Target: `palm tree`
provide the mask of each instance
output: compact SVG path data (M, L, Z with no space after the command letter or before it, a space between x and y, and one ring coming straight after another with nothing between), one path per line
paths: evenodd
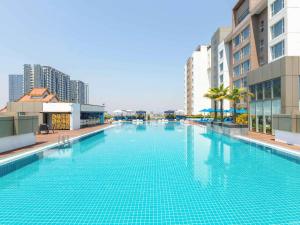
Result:
M210 99L214 102L214 121L218 120L217 119L217 100L218 96L217 93L217 89L215 88L210 88L206 94L203 96Z
M233 107L234 111L233 114L233 118L234 124L236 121L236 113L237 105L238 101L244 99L249 96L251 97L255 96L253 94L246 89L244 88L237 88L235 87L227 94L226 99L227 99L232 102L233 102Z
M223 121L223 117L224 113L223 106L224 100L226 97L228 93L229 89L229 87L224 87L224 84L222 84L218 87L208 89L210 90L203 96L212 99L214 102L214 108L215 116L214 120L218 119L217 118L217 102L220 101L220 107L221 117L221 121Z
M217 89L217 94L218 96L217 101L220 101L220 108L221 116L221 120L223 123L224 113L224 106L223 108L224 102L224 98L225 100L227 96L229 91L229 87L224 87L224 84L221 84Z

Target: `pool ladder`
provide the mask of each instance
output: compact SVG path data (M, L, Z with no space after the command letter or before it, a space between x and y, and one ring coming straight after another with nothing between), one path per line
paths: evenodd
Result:
M65 147L70 146L71 142L70 141L70 136L68 135L62 135L58 136L58 144L61 144Z

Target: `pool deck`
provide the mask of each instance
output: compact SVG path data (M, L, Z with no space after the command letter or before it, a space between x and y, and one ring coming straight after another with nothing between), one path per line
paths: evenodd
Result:
M75 138L89 133L109 127L112 124L103 124L105 125L101 125L85 128L84 128L77 130L71 130L73 131L67 130L57 130L56 129L54 133L46 134L40 134L36 135L36 144L29 146L9 151L4 153L0 153L0 161L4 159L19 155L23 153L30 152L36 149L42 148L52 144L58 143L59 138L63 136L68 136L71 140L71 138Z

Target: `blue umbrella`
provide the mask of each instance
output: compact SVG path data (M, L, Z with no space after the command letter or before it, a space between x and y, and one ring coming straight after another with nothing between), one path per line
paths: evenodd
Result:
M198 112L207 112L207 109L203 109Z
M229 113L233 113L235 111L233 110L235 109L231 108L227 110L225 110Z
M240 114L244 114L248 112L246 109L241 109L236 111L238 112L236 113Z
M214 109L209 108L208 110L207 108L207 112L211 113L216 111L212 110Z

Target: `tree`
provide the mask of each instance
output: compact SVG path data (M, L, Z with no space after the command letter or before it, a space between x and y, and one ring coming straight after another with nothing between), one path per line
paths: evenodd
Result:
M237 105L238 101L246 98L247 97L253 97L254 95L246 89L244 88L237 88L235 87L227 94L226 99L227 99L232 102L233 102L233 110L234 108L233 116L233 120L235 124L236 122L236 113Z
M224 106L223 108L224 102L224 98L225 100L227 96L229 91L229 87L224 87L224 84L222 84L217 88L216 92L217 90L217 101L220 101L220 108L221 116L221 120L223 123L224 113Z
M217 102L220 101L220 105L221 121L223 121L224 110L223 108L224 102L224 98L225 100L229 90L229 87L224 87L224 85L222 84L218 87L214 88L210 88L209 91L203 96L212 99L214 102L214 106L215 116L214 120L216 120L217 116Z
M214 102L214 121L218 120L217 119L217 100L218 96L217 93L217 89L215 88L210 88L208 92L203 96L210 99Z

